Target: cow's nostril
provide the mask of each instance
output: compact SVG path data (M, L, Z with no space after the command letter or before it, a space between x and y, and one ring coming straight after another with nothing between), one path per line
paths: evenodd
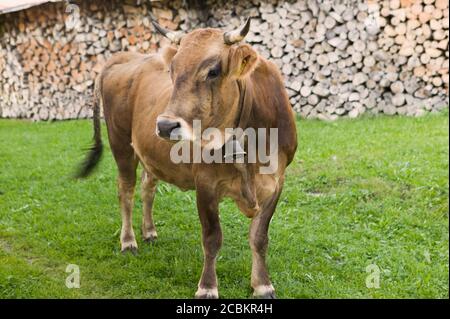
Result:
M157 121L158 135L161 137L166 138L170 138L171 133L175 128L179 128L181 126L179 122L177 121L173 121L164 119Z

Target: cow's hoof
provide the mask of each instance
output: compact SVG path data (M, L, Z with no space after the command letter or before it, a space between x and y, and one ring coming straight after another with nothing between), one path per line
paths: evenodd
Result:
M197 292L195 294L195 298L198 299L218 299L219 297L217 288L198 288Z
M275 291L272 285L263 285L255 288L254 291L253 296L258 299L276 299L276 296Z
M137 255L138 251L137 247L126 247L128 248L121 249L121 253L124 254L130 253L134 255Z
M156 237L151 236L147 238L143 238L144 243L151 244L155 243L155 242L157 238L158 237Z
M146 243L154 243L156 241L157 237L157 233L155 232L148 232L148 233L143 235L143 241Z
M136 242L132 242L128 243L122 244L121 251L121 253L125 254L128 253L133 253L131 254L136 255L138 251L138 247Z

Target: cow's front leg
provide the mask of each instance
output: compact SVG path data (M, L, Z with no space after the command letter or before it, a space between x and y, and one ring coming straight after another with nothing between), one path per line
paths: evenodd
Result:
M202 274L198 285L198 289L195 295L196 298L209 299L218 298L218 294L216 270L216 257L222 243L222 233L219 219L218 202L218 198L209 185L197 185L197 206L200 220L202 227L202 242L204 254L204 264Z
M266 254L269 240L268 237L268 231L269 225L277 204L281 190L281 186L280 189L273 194L270 198L266 200L261 208L261 210L252 220L250 228L249 241L252 251L252 261L251 284L254 291L253 295L258 298L262 298L271 299L275 298L275 290L270 280L266 262Z

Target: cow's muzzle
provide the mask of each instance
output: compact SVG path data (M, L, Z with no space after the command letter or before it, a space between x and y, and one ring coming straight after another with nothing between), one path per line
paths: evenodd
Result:
M160 119L158 119L156 124L157 130L157 135L162 138L169 139L179 139L176 134L178 130L181 126L180 122L175 120L164 118Z

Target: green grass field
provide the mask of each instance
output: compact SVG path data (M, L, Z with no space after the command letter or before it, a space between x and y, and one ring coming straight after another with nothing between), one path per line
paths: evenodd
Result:
M343 120L333 123L298 120L299 148L294 161L287 171L287 181L270 229L269 267L278 298L449 298L449 231L448 227L449 163L448 113L420 118L384 117ZM13 120L0 120L0 298L192 298L195 291L202 265L201 235L193 192L182 192L167 184L159 184L154 213L159 237L157 243L149 245L143 243L139 233L142 205L137 194L133 221L140 247L138 255L120 254L119 247L120 217L116 192L116 166L108 149L96 173L88 180L78 181L69 178L83 155L81 150L89 145L92 133L90 121L74 121L51 123L35 123ZM249 220L240 213L231 201L221 203L221 214L224 242L218 261L219 292L222 298L246 298L251 296L250 281L251 255L247 239ZM67 264L75 264L80 267L81 285L80 289L68 289L65 285ZM366 288L367 266L374 264L380 269L379 288Z

